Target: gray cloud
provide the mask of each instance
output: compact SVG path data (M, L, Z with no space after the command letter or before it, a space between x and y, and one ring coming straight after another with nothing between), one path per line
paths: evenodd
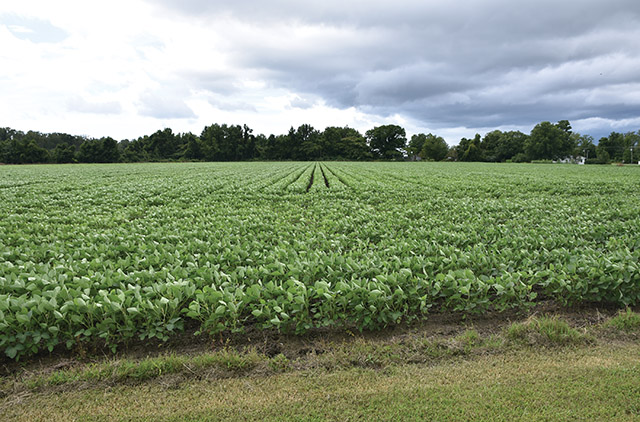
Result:
M605 3L598 0L571 0L560 2L553 0L521 1L516 4L508 0L462 0L453 4L441 2L427 2L420 0L404 0L397 2L358 0L326 0L322 2L300 2L296 0L272 0L267 6L258 0L238 2L231 2L224 0L154 0L153 4L162 4L169 9L192 17L199 16L204 19L220 15L254 23L274 22L283 23L294 21L314 24L318 24L392 27L400 25L447 28L448 32L473 30L501 37L505 29L517 28L519 33L529 35L554 29L553 33L566 35L572 32L583 30L585 24L591 26L595 23L606 22L611 17L626 16L630 12L638 12L638 5L632 0L611 0Z
M314 102L308 99L302 98L301 97L296 95L295 97L291 99L289 105L291 108L306 109L312 108L314 106Z
M509 0L465 1L453 3L414 1L391 2L343 1L304 2L285 0L269 2L269 6L257 1L234 2L199 0L160 0L160 4L185 18L224 25L230 63L243 71L252 71L272 87L288 89L303 98L310 96L323 99L326 104L342 108L352 107L381 116L404 115L432 128L531 125L543 120L574 119L604 119L612 122L640 117L640 43L640 3L635 0L572 0L561 2L546 0L513 2ZM233 86L233 75L224 78L214 75L209 78L205 75L192 75L192 82L202 89L220 92Z
M182 70L177 76L185 80L185 84L196 90L203 90L215 94L225 95L228 96L238 92L240 88L239 83L238 75L217 71L209 71L201 69L195 70Z

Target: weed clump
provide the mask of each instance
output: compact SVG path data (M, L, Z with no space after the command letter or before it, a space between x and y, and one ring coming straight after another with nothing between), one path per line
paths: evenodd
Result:
M592 339L586 334L581 332L570 326L567 322L556 317L544 317L530 318L526 321L519 323L515 323L507 327L506 336L509 341L516 344L520 344L550 346L563 346L590 343Z
M617 316L614 317L607 321L606 325L628 333L636 331L640 331L640 314L632 311L631 309L627 308L626 311L620 311Z

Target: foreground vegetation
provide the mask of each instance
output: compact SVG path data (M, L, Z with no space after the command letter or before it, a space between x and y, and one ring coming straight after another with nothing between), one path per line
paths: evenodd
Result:
M0 414L11 420L355 420L367 417L377 420L633 420L640 420L640 397L636 380L640 374L640 314L627 310L608 318L592 309L578 313L528 317L511 324L499 319L472 322L417 326L367 338L358 335L347 339L307 338L303 349L292 347L270 357L249 345L242 350L220 345L217 351L185 354L168 354L141 359L125 358L100 360L88 364L53 361L44 365L32 365L0 380ZM439 328L455 328L443 336Z
M551 350L541 352L523 351L507 355L490 355L468 362L446 362L433 366L400 366L383 372L372 369L361 368L329 373L306 372L281 374L268 377L194 381L170 388L157 384L144 388L123 385L108 389L87 389L27 397L7 408L4 414L9 420L24 421L86 420L95 421L353 421L362 419L404 421L428 420L527 421L570 421L587 420L632 421L640 419L640 396L637 383L640 372L638 358L640 346L636 345L606 346L596 349L563 351Z
M369 330L423 318L434 312L482 313L488 310L522 309L547 298L566 304L596 303L622 307L640 303L640 213L637 169L519 165L407 163L273 163L216 164L188 163L131 165L4 167L0 195L0 348L8 358L17 359L56 348L117 347L132 339L164 341L185 330L210 333L243 331L247 327L297 333L320 327L341 327L356 330Z

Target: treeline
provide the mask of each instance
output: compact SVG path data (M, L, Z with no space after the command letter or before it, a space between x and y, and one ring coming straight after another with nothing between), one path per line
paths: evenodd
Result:
M196 160L211 161L280 160L343 160L402 159L401 149L406 143L405 129L391 125L367 131L367 138L353 128L343 127L328 127L322 132L309 125L303 125L283 135L255 135L247 125L214 124L205 128L199 136L189 133L176 134L169 128L132 140L117 141L109 137L96 139L57 133L46 134L32 131L25 133L9 128L0 128L0 162L9 164L32 163L70 163L74 162L89 163ZM383 134L390 139L377 140L378 133L389 128L393 129ZM398 149L390 151L391 145Z
M161 161L331 160L412 160L453 161L522 162L563 159L569 157L587 157L587 163L630 162L632 157L640 159L640 149L636 154L634 149L640 145L640 131L623 134L614 132L595 143L591 136L574 133L568 121L563 120L554 124L547 122L538 123L528 135L518 131L494 131L469 139L463 138L457 146L449 147L442 137L432 134L415 134L408 140L404 129L396 125L381 125L363 133L348 127L328 127L321 131L305 124L282 135L257 135L246 125L215 124L205 127L199 136L189 132L176 134L169 128L132 140L117 141L110 137L91 138L60 133L21 132L10 128L0 128L0 162L11 164L34 163L95 163Z
M448 152L448 157L453 160L463 161L510 162L525 162L550 160L575 159L579 157L584 157L587 164L606 164L612 162L619 162L630 163L633 158L637 162L640 158L640 131L623 133L612 132L608 137L601 137L596 146L593 136L572 132L570 124L567 120L562 120L554 124L547 122L542 122L536 125L528 135L518 131L491 131L482 137L477 133L473 139L463 138L458 145L451 148Z

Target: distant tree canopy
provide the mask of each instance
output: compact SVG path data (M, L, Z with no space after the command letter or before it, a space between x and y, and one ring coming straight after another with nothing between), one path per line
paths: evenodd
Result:
M382 125L374 128L366 132L366 138L369 146L375 158L390 159L399 159L403 158L403 153L402 151L406 146L407 139L405 130L401 127L397 125Z
M616 162L625 162L629 163L632 159L636 162L640 161L640 131L624 134L613 132L607 137L601 138L595 148L597 160L601 162L607 159Z
M501 162L510 159L524 152L524 146L528 136L518 131L503 132L495 130L486 134L480 145L482 152L483 159L490 162Z
M440 161L444 159L447 155L449 150L448 146L444 138L431 134L424 136L424 142L419 154L421 158L427 160Z
M199 135L188 133L176 134L169 127L132 140L125 139L119 142L108 136L97 139L60 133L23 132L6 127L0 129L0 162L10 164L33 163L95 163L186 160L197 161L292 160L402 160L406 158L439 161L444 160L502 162L506 161L521 162L535 160L551 160L573 156L585 156L590 163L627 162L640 160L640 131L622 134L614 132L595 143L591 136L573 133L569 121L561 120L556 123L542 122L536 125L529 135L516 131L493 130L482 136L478 133L472 138L462 138L458 145L449 147L443 138L434 134L414 134L408 142L405 129L397 125L384 125L375 127L362 134L354 128L330 126L321 131L307 124L291 127L286 134L270 135L256 134L246 125L213 124L205 127Z
M423 148L427 135L422 133L418 134L413 134L408 144L407 150L410 159L414 159L419 156Z
M524 144L525 152L530 159L535 160L551 160L566 157L572 155L575 147L572 143L571 138L571 127L568 121L562 120L555 124L548 122L544 122L540 123L534 127Z
M470 139L462 138L460 142L456 148L457 152L457 156L459 161L484 161L484 154L481 148L481 138L480 134L476 134L474 138Z

